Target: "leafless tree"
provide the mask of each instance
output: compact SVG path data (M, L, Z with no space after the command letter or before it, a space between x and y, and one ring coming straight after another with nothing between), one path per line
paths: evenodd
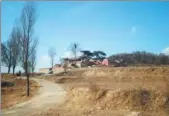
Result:
M31 51L30 56L30 60L29 58L30 63L30 67L32 74L34 72L36 64L36 48L38 43L38 39L35 39L32 46L31 47L30 53Z
M48 53L51 63L52 68L53 68L55 56L56 56L56 52L54 48L52 46L50 49L49 47Z
M29 96L29 72L28 67L29 69L28 65L31 54L30 49L31 51L31 46L34 45L34 41L33 40L35 39L33 35L34 35L34 28L37 17L36 12L36 8L34 3L30 2L27 2L22 11L21 18L21 28L22 38L20 40L21 47L22 53L22 65L25 71L25 75L27 76L27 96Z
M12 60L13 74L15 73L15 69L17 64L19 63L20 57L20 46L19 41L21 37L21 35L20 31L18 27L14 27L11 34L11 38L12 50Z
M6 40L8 41L4 43L1 43L1 60L4 65L8 67L8 73L10 73L10 71L12 64L12 48L11 39L8 39L10 40Z
M80 51L79 44L75 42L76 43L74 43L70 45L70 49L74 56L75 59L77 56L77 52L79 52Z
M33 73L35 69L36 63L36 51L33 51L31 57L30 56L31 69L32 74Z

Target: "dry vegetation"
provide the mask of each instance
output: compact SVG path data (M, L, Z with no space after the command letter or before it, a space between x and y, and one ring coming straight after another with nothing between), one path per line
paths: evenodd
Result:
M21 79L17 79L16 76L9 74L2 74L1 77L1 81L2 79L1 85L2 83L6 83L8 84L3 84L6 86L2 86L1 89L2 100L1 105L2 105L2 109L5 109L10 107L16 104L20 103L24 101L26 101L33 97L36 93L38 89L39 86L38 85L36 82L31 80L30 83L30 88L31 92L29 97L26 96L26 80ZM10 82L11 83L13 84L10 86L8 86Z
M41 114L43 116L97 116L104 116L102 115L111 116L168 116L169 114L169 67L127 67L123 68L122 66L118 68L100 68L80 70L73 71L66 74L60 74L56 76L50 77L46 77L46 79L60 84L67 88L68 94L66 103L65 103L58 108L48 110Z

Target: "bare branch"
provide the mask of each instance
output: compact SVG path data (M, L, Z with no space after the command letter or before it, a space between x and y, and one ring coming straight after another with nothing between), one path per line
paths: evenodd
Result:
M17 64L18 62L19 64L20 56L20 52L21 54L20 49L21 48L19 42L19 41L21 37L21 34L19 30L19 27L14 27L11 34L11 38L12 52L12 61L13 71L13 75L15 72L15 68Z
M81 51L80 50L79 44L75 42L76 43L73 43L70 45L70 49L76 59L77 56L77 52Z
M49 47L48 54L51 61L51 65L53 69L55 55L56 55L55 49L51 47L50 49Z
M28 70L31 63L30 62L31 57L34 55L36 55L36 52L35 53L32 51L36 51L36 49L37 42L36 41L33 36L34 34L34 28L37 17L35 4L32 2L28 2L25 6L22 11L21 18L21 30L22 36L20 40L20 43L22 47L21 46L22 54L22 58L21 56L22 63L22 67L24 68L26 76L27 76L27 97L29 94L29 70Z

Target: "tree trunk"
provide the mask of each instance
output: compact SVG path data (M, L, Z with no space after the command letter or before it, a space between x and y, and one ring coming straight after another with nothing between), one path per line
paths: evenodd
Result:
M34 69L32 64L32 66L32 77L33 75Z
M26 62L26 71L27 83L27 95L28 97L30 92L29 87L29 78L28 65L27 61ZM27 58L25 59L27 60Z
M28 65L28 56L29 44L29 40L28 38L27 43L26 56L26 60L25 64L26 62L25 66L26 65L25 69L26 67L25 73L26 71L27 81L27 96L29 96L29 78ZM28 37L29 39L29 36Z
M52 71L53 69L53 59L52 61Z
M25 68L26 68L25 73L27 78L27 98L29 96L29 73L28 73L28 58L27 58L29 56L27 54L28 52L26 53L26 62L25 62ZM28 51L28 50L27 50Z
M76 64L76 56L77 58L76 53L76 48L75 51L75 66Z
M8 73L9 75L10 71L11 66L8 66Z
M30 94L29 87L29 74L27 74L27 96L31 95Z
M13 67L13 76L15 73L15 64Z

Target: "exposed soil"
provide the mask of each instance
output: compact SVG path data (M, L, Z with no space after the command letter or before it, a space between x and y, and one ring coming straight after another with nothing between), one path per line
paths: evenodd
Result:
M15 84L13 86L9 87L1 87L1 94L2 100L1 105L2 109L6 109L20 103L28 100L32 98L37 92L39 87L37 83L34 81L30 80L30 95L28 98L26 95L26 80L21 79L17 79L16 76L15 76L8 74L3 74L1 78L2 80L2 82L0 83L6 82Z
M102 115L109 116L169 116L169 67L119 67L117 68L99 68L83 69L72 71L66 74L64 73L57 75L49 77L43 77L46 79L53 82L61 84L62 86L66 88L68 93L67 100L64 104L59 107L54 108L37 115L35 116L97 116L104 116Z

